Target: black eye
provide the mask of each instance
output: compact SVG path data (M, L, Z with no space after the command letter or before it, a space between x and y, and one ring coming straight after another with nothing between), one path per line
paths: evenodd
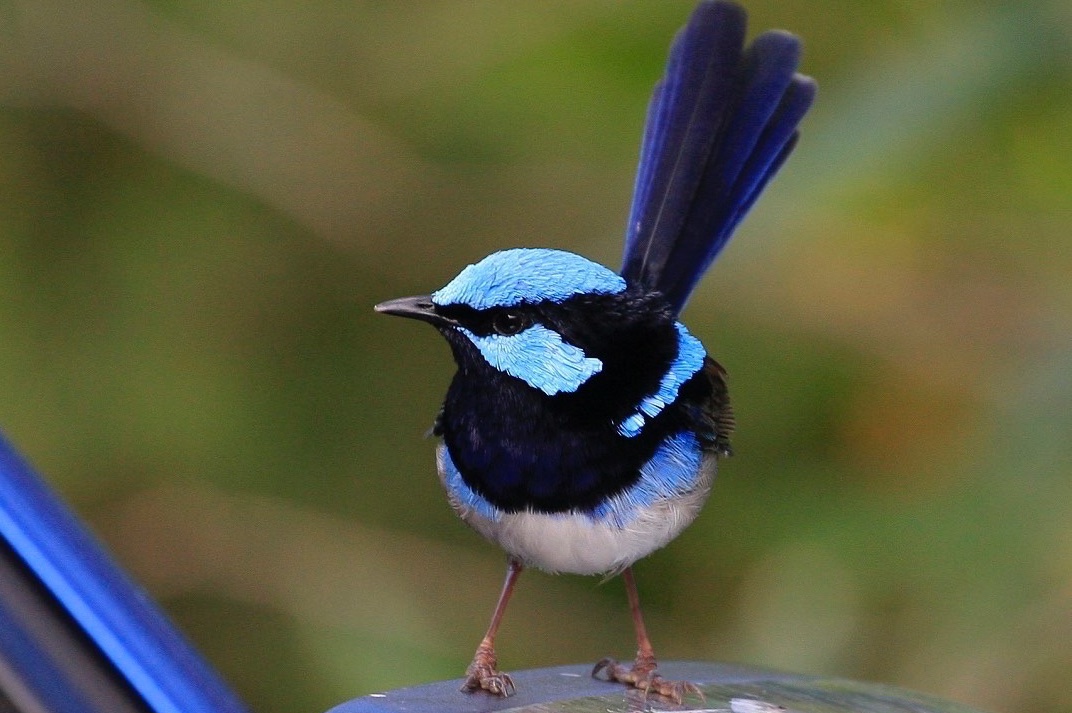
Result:
M524 315L514 312L504 311L495 315L492 322L492 327L496 333L505 336L509 336L517 334L528 326L528 320Z

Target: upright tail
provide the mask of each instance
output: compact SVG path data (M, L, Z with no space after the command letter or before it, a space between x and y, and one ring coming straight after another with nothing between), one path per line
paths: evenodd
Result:
M624 251L622 274L629 282L662 292L676 312L680 312L693 289L766 185L792 151L798 136L796 128L815 98L816 85L813 79L794 73L800 57L800 42L793 34L775 30L761 34L745 49L746 14L740 6L723 0L703 0L672 44L665 77L656 86L649 106Z

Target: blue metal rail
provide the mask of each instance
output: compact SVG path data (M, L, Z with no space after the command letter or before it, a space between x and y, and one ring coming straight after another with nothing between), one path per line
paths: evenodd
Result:
M247 709L148 596L121 570L71 512L0 435L0 689L17 710L38 713L72 713L142 711L158 713L245 713Z

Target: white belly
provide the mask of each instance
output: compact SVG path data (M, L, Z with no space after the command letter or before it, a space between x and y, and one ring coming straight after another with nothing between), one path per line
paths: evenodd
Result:
M468 491L463 497L457 490L465 485L450 477L444 463L445 446L440 445L438 453L439 473L451 504L461 518L481 534L526 564L550 572L585 574L616 573L671 541L695 519L708 496L716 467L716 456L706 456L692 486L687 490L653 502L642 507L610 509L611 513L597 517L583 512L543 513L528 511L509 513L498 511L484 501L478 508L473 506L474 493Z

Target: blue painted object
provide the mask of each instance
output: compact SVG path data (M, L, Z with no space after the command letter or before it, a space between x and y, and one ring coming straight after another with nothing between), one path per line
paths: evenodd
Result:
M246 708L140 588L134 584L5 440L0 437L0 535L7 584L18 581L18 586L0 587L0 667L5 691L20 705L34 703L50 711L153 711L157 713L244 713Z
M738 5L722 0L701 1L672 46L665 76L656 86L648 112L620 274L571 253L547 249L505 249L468 266L436 293L377 304L377 311L429 322L446 338L458 366L433 430L441 439L437 468L450 502L461 519L508 553L508 575L492 620L468 670L462 687L508 697L515 691L511 677L498 670L493 639L517 577L525 566L576 574L623 574L637 637L637 657L630 667L606 658L593 673L680 701L694 686L661 678L641 615L632 564L668 543L696 518L709 493L718 458L728 455L733 420L724 371L677 318L694 288L797 141L797 127L815 97L815 82L796 73L801 43L787 32L766 32L745 47L746 15Z
M981 713L966 706L896 687L827 677L799 675L750 667L694 662L671 661L666 663L667 671L673 676L696 682L705 700L687 708L660 698L622 689L602 681L593 680L585 666L561 666L517 672L519 690L516 699L504 703L465 695L456 690L462 681L447 681L371 694L352 700L330 709L327 713L488 713L492 711L512 711L516 713L666 713L688 711L693 713L776 713L819 711L826 713Z

